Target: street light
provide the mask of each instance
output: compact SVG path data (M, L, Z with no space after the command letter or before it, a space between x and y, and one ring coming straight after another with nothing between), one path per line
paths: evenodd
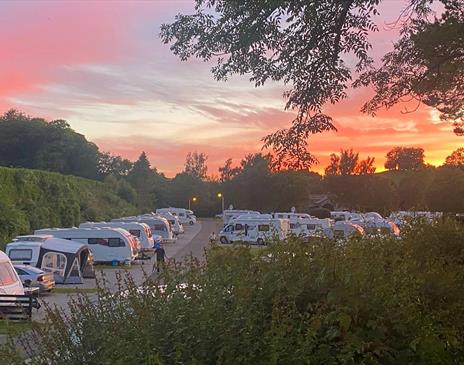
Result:
M188 205L188 209L191 210L191 202L194 203L198 202L197 201L197 199L195 196L191 198L189 198Z
M218 193L217 196L219 198L222 200L222 212L224 212L224 195L222 193Z

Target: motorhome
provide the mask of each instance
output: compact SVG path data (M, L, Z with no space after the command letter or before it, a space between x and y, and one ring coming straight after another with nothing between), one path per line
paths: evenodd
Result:
M162 212L160 213L156 213L157 215L167 219L170 225L172 230L175 235L183 234L185 232L183 226L178 217L168 212L164 213Z
M272 239L282 240L286 238L290 231L289 222L287 219L278 219L267 217L261 217L251 214L247 216L243 215L227 224L219 234L219 239L221 243L226 244L240 241L262 245L267 243Z
M313 218L308 214L304 213L288 212L278 212L276 213L272 213L272 215L274 218L283 219L295 220L299 218L308 218L306 219Z
M150 215L143 215L141 216L135 216L112 219L111 222L138 222L147 224L150 228L154 236L161 236L164 242L174 242L175 238L172 230L168 221L164 218L160 216Z
M0 251L0 294L24 295L24 289L21 281L13 266L11 261L9 257L2 251Z
M180 208L168 207L170 208L164 208L156 209L156 213L158 214L165 213L170 213L178 218L181 224L186 224L193 225L197 222L196 217L192 211L188 209Z
M232 218L237 217L243 215L251 215L255 216L260 215L260 212L256 211L249 210L245 210L227 209L229 210L224 210L222 215L224 226L227 225Z
M154 243L155 239L161 239L161 237L153 237L152 232L150 228L147 224L139 222L86 222L81 224L80 224L79 228L90 228L97 227L102 228L106 227L113 228L121 228L127 231L132 235L138 239L140 243L142 251L150 251L154 249Z
M87 244L93 255L94 261L99 263L116 261L122 264L132 262L139 255L138 248L140 244L136 238L131 235L128 231L120 228L74 228L51 228L36 230L33 234L40 235L51 235L55 237L82 243Z

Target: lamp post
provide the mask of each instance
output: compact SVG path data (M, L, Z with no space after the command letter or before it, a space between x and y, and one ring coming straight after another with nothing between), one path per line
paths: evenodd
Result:
M222 203L222 212L224 212L224 195L222 193L218 193L217 196L217 197L221 199Z
M196 203L197 199L195 196L191 198L189 198L188 205L188 209L191 210L191 202L194 203Z

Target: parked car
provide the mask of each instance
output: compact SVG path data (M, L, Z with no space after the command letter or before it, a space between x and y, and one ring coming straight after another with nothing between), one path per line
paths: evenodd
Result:
M55 287L54 273L50 272L46 272L38 268L28 265L13 265L16 271L23 284L23 286L28 287L38 287L40 292L51 292Z

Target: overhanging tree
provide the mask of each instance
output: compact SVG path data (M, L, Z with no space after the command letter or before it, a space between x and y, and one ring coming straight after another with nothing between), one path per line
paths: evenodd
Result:
M208 61L213 60L218 61L211 71L217 80L226 80L232 74L249 74L254 86L261 86L269 80L282 82L289 88L284 94L287 109L296 110L296 117L289 128L284 128L263 138L264 148L272 148L275 154L274 168L304 169L318 162L308 149L308 140L311 135L335 129L333 119L323 111L327 103L334 104L345 98L347 89L352 85L353 73L363 75L354 86L373 84L377 92L376 97L362 110L369 112L395 104L405 96L415 97L440 111L443 119L454 120L456 134L461 132L464 89L462 59L462 12L464 0L410 0L402 15L407 15L409 20L403 24L397 51L407 54L408 40L412 38L412 47L417 47L418 57L409 59L410 65L404 62L389 62L388 54L383 62L390 68L378 71L373 68L373 61L369 54L370 47L369 34L378 30L373 20L377 14L381 0L245 0L241 1L223 0L195 0L196 13L189 15L178 14L172 24L162 24L161 35L163 42L171 44L171 50L183 60L195 57ZM426 70L436 63L428 59L436 56L432 49L422 50L423 44L416 39L426 39L436 25L447 35L437 37L433 44L437 47L444 44L439 54L444 55L448 50L452 50L445 67L440 68L440 78ZM409 72L402 75L402 69L408 66L422 70L433 82L428 82L426 86L403 88L402 92L390 95L387 91L393 86L385 82L387 74L393 75L398 83L409 85L411 76ZM440 17L432 21L428 17L433 3L443 3L446 10ZM354 67L350 68L345 61L347 56L355 59ZM452 31L448 31L447 24L452 24ZM454 95L450 100L446 95Z

